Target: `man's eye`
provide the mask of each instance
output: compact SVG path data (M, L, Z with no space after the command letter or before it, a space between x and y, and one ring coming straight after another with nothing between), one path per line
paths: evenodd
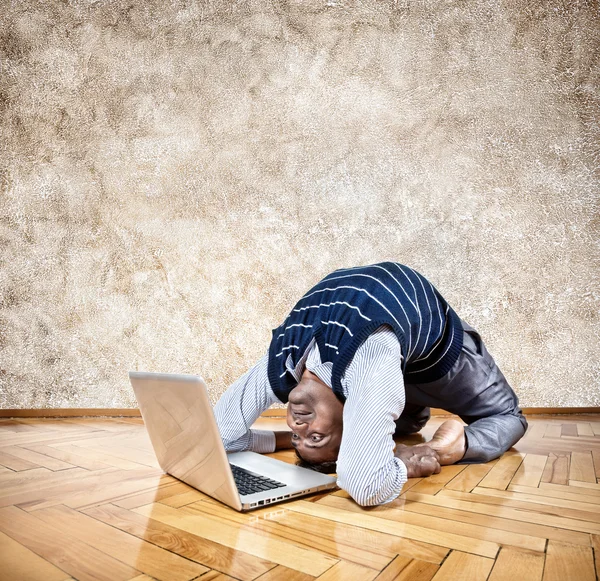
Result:
M292 433L292 437L291 435L292 440L298 440L299 438L298 434L294 433Z
M312 441L314 442L318 442L322 440L322 436L318 435L313 435L311 438Z

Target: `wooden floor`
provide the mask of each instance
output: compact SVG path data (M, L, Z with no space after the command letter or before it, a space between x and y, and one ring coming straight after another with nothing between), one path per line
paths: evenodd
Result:
M527 437L499 460L486 465L446 466L438 476L408 481L401 497L388 506L362 510L342 491L281 504L248 514L237 513L160 472L140 419L0 420L0 580L176 580L273 580L296 581L321 580L500 581L594 581L600 567L600 416L532 417ZM429 437L442 418L433 418L424 433ZM276 454L292 462L290 452Z

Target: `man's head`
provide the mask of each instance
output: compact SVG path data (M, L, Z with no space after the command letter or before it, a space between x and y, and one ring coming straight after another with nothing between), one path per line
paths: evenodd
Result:
M305 370L300 382L288 395L287 422L292 431L292 444L300 458L310 464L317 464L336 461L342 439L343 417L343 405L337 398L331 389L315 375Z

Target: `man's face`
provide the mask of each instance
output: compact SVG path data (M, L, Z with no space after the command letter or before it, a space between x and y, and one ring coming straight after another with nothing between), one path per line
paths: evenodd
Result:
M331 389L316 376L307 371L303 375L301 382L289 393L287 412L287 422L292 431L292 444L302 458L311 463L336 462L341 442L343 422L343 406Z

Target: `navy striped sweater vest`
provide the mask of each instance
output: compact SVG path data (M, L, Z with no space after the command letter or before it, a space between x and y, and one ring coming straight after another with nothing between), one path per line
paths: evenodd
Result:
M449 371L457 359L462 347L463 329L459 318L429 281L412 269L396 263L387 262L368 266L337 270L326 277L304 295L279 327L274 330L269 352L268 376L271 387L278 398L286 403L290 392L298 383L286 369L287 360L295 367L312 340L316 339L322 362L332 362L332 388L341 402L345 400L341 386L341 377L359 347L371 333L384 324L392 328L399 340L403 356L403 371L405 383L424 383L437 380Z

